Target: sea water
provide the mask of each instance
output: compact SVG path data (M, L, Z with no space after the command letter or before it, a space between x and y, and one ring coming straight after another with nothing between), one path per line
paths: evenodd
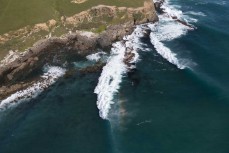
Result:
M128 69L122 61L125 50L122 43L118 42L114 44L106 65L101 72L90 74L76 74L69 78L62 78L47 90L34 99L19 103L16 107L0 110L0 153L131 153L229 153L229 125L228 121L229 113L229 17L229 2L222 0L217 1L211 0L204 0L200 1L194 0L169 0L163 6L167 12L167 16L159 15L160 21L154 25L150 24L145 25L151 30L150 36L146 38L141 36L141 26L137 27L137 32L125 38L126 44L133 49L136 58L132 62L136 63L132 73L128 73ZM189 24L192 28L185 26L167 17L169 15L178 17ZM59 67L57 70L63 72Z

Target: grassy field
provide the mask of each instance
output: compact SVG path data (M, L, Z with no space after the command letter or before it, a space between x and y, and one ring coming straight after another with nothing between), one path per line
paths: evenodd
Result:
M130 7L138 7L143 5L144 0L88 0L84 3L80 4L71 3L71 0L15 0L0 0L0 35L12 30L16 30L23 27L28 25L32 25L38 23L45 22L50 19L54 19L58 20L61 16L65 15L66 16L70 16L72 15L88 9L94 6L102 4L106 5L110 5Z
M117 12L117 16L109 17L105 15L101 16L96 16L90 21L84 20L79 24L75 25L74 23L68 24L61 19L61 16L70 17L78 13L89 9L94 6L101 5L105 5L122 7L131 7L135 8L143 6L143 2L151 0L87 0L83 3L78 4L70 2L73 0L13 0L0 0L0 41L1 38L5 39L4 43L0 43L0 60L7 54L9 50L13 50L24 51L29 47L30 47L36 42L41 39L47 38L50 34L58 37L71 31L80 30L89 31L97 33L103 32L106 28L108 26L112 24L117 24L125 22L129 20L127 12ZM50 19L55 19L53 20L57 23L53 26L49 26L47 31L43 29L36 31L35 28L35 24L40 23L48 25Z

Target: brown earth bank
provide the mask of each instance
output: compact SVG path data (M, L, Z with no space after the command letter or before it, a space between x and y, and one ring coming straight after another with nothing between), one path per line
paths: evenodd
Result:
M0 64L0 100L19 90L21 90L27 87L33 83L37 78L37 76L32 76L30 75L40 71L45 64L60 66L64 63L69 62L76 57L84 57L90 54L95 53L99 50L109 51L113 42L117 41L122 40L124 36L132 33L134 29L135 25L144 23L149 22L155 22L158 20L153 3L149 3L145 3L143 7L134 9L130 9L132 15L131 20L125 21L124 23L112 25L108 26L105 31L99 34L95 34L87 32L82 32L78 31L70 33L60 37L53 37L41 40L36 43L26 51L22 53L12 52L10 56L6 57ZM103 64L96 64L95 67L90 67L80 71L84 73L89 73L94 72L97 70L101 70ZM106 10L113 7L102 6L98 6ZM68 71L65 76L68 77L73 71ZM145 14L143 15L135 15L140 12ZM76 22L73 17L72 22Z
M57 18L50 19L49 21L35 24L36 25L28 25L17 30L11 31L0 35L0 59L7 54L8 50L17 50L21 52L30 47L36 42L42 39L46 38L50 38L51 36L55 37L59 37L64 34L78 30L89 31L97 33L100 33L106 30L106 28L112 25L120 24L135 20L140 20L145 18L149 18L153 15L151 11L152 7L152 0L140 0L142 4L142 7L135 8L127 7L122 7L101 5L95 6L89 9L73 15L69 16L62 15Z

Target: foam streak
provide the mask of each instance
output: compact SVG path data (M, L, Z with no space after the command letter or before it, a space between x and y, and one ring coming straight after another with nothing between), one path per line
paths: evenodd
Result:
M183 59L179 59L175 53L171 51L172 50L165 46L163 42L166 41L170 41L185 35L189 30L195 29L191 27L195 27L189 23L188 22L189 20L193 20L195 19L189 17L186 15L184 15L182 11L178 10L168 2L170 1L168 0L163 3L162 8L163 9L165 13L161 15L159 15L159 22L156 24L148 24L152 32L151 32L150 36L151 42L156 50L158 54L159 54L165 59L169 62L175 65L180 69L184 69L190 65L188 64L192 65L194 63L185 60ZM182 61L187 61L184 63L180 62Z
M7 109L7 108L15 106L22 102L25 102L35 98L39 95L47 88L51 85L55 83L57 79L64 75L65 73L65 69L58 67L45 66L44 69L44 74L41 76L42 80L42 81L35 83L30 87L24 90L19 91L13 94L7 98L0 102L0 109L3 110Z
M135 67L128 67L125 63L124 61L126 54L134 54L134 56L129 63L136 63L139 58L137 51L140 46L139 45L139 38L143 36L142 31L142 29L139 25L131 35L124 37L124 40L113 44L113 48L111 50L111 56L108 58L107 63L104 67L98 82L98 84L94 91L97 95L97 106L99 110L100 114L100 117L104 119L108 119L109 111L111 107L112 104L114 104L113 96L118 93L118 89L120 88L120 84L122 80L123 75L130 69Z
M178 59L177 58L175 53L174 53L162 43L152 34L154 33L151 33L150 38L151 38L151 42L154 46L158 54L159 54L164 58L166 59L171 63L175 65L180 69L184 69L186 66L179 63Z

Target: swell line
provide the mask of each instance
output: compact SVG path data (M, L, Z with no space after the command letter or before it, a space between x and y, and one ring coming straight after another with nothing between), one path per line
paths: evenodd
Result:
M141 48L139 44L140 44L140 40L139 40L143 35L142 31L143 31L141 26L138 26L131 35L125 36L123 40L118 42L114 43L112 48L110 57L108 59L107 63L104 67L101 74L97 85L94 91L97 95L97 106L99 110L100 116L100 117L104 119L108 119L109 111L111 109L111 105L115 103L113 98L115 94L117 94L120 87L120 84L122 80L123 75L124 75L130 70L136 67L132 64L137 62L139 58L138 49ZM129 56L131 59L126 58ZM129 64L127 65L126 60Z

